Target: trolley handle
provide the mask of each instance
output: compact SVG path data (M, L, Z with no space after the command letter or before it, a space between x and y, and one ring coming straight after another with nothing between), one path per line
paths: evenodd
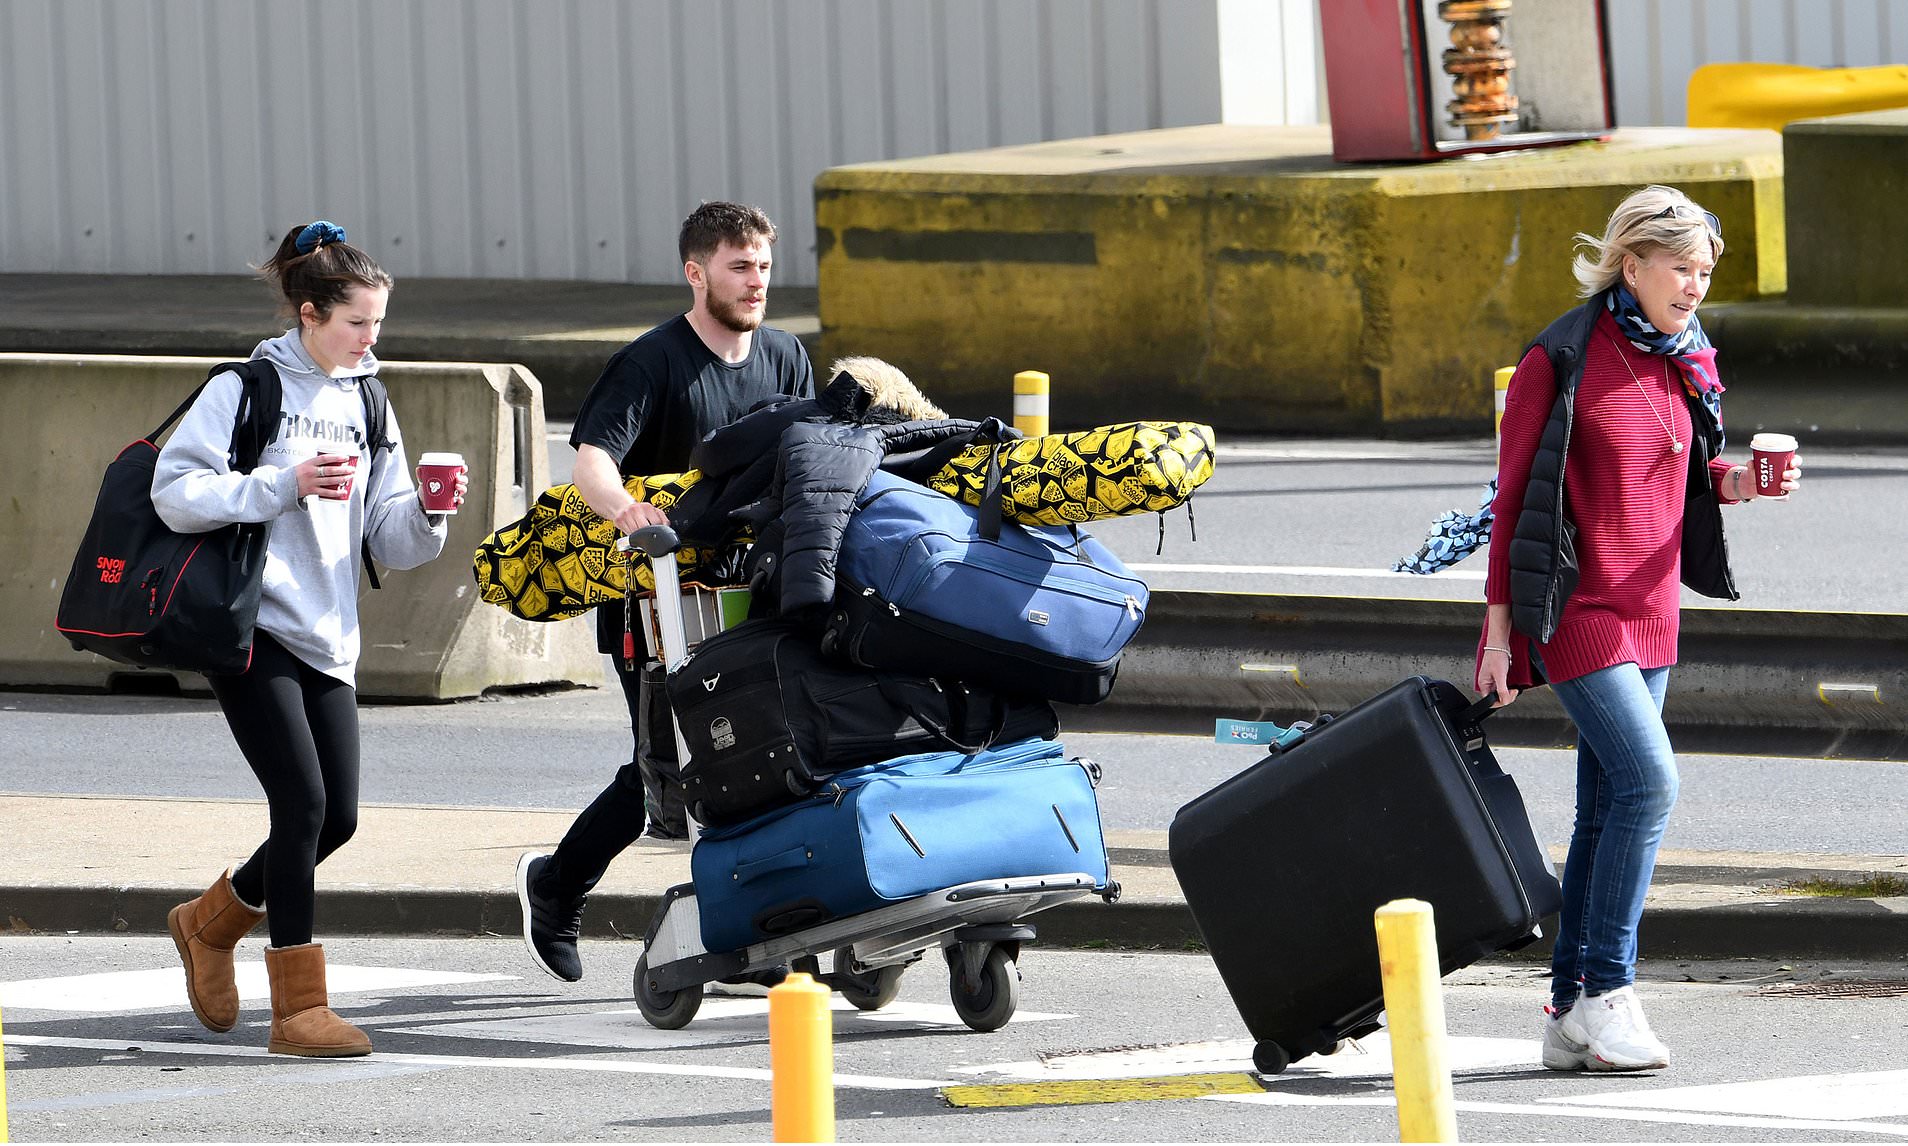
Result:
M650 558L665 557L674 553L680 546L680 540L672 527L666 524L655 524L641 527L632 533L620 538L618 544L624 551L635 550Z
M678 535L668 523L642 526L619 541L619 548L628 553L632 562L638 553L647 558L651 569L659 646L657 651L666 670L673 671L688 658L677 563L673 556L681 545ZM624 602L624 655L626 663L635 665L636 572L632 566ZM687 760L678 729L679 759Z

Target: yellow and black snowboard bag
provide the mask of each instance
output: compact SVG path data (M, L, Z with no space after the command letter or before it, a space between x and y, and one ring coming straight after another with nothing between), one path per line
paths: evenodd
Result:
M923 481L926 486L970 505L981 506L992 465L999 465L1003 517L1023 524L1063 526L1146 512L1162 512L1181 505L1212 475L1217 447L1212 428L1193 422L1138 421L1075 432L969 445Z

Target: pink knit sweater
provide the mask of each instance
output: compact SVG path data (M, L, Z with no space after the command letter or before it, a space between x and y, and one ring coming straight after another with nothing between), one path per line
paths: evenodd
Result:
M1605 312L1595 322L1574 404L1573 432L1565 465L1565 512L1578 529L1579 584L1565 605L1553 640L1540 647L1548 680L1562 681L1627 661L1647 669L1673 664L1677 658L1681 533L1692 426L1684 392L1669 360L1631 347ZM1485 592L1487 603L1509 602L1509 550L1534 455L1558 392L1551 364L1541 349L1533 349L1520 363L1509 386L1500 434L1499 478ZM1523 688L1531 682L1530 638L1513 631L1511 684ZM1731 465L1719 459L1709 463L1717 490ZM1684 453L1671 452L1671 437L1684 444Z

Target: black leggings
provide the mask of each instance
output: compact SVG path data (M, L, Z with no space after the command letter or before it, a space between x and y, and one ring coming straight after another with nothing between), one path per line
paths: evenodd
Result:
M261 630L256 634L251 665L244 674L208 678L239 747L265 791L270 811L270 836L232 876L233 888L245 903L266 906L272 947L283 948L312 942L315 905L315 867L352 837L357 827L360 761L358 716L354 688L305 664Z

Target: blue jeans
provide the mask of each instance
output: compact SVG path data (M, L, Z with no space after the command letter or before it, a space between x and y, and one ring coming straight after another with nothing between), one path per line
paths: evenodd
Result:
M1560 927L1553 953L1553 1004L1559 1011L1575 1004L1580 994L1599 995L1633 983L1638 927L1663 833L1679 790L1678 770L1661 714L1670 668L1643 669L1625 662L1552 686L1579 733L1575 822L1564 868Z

